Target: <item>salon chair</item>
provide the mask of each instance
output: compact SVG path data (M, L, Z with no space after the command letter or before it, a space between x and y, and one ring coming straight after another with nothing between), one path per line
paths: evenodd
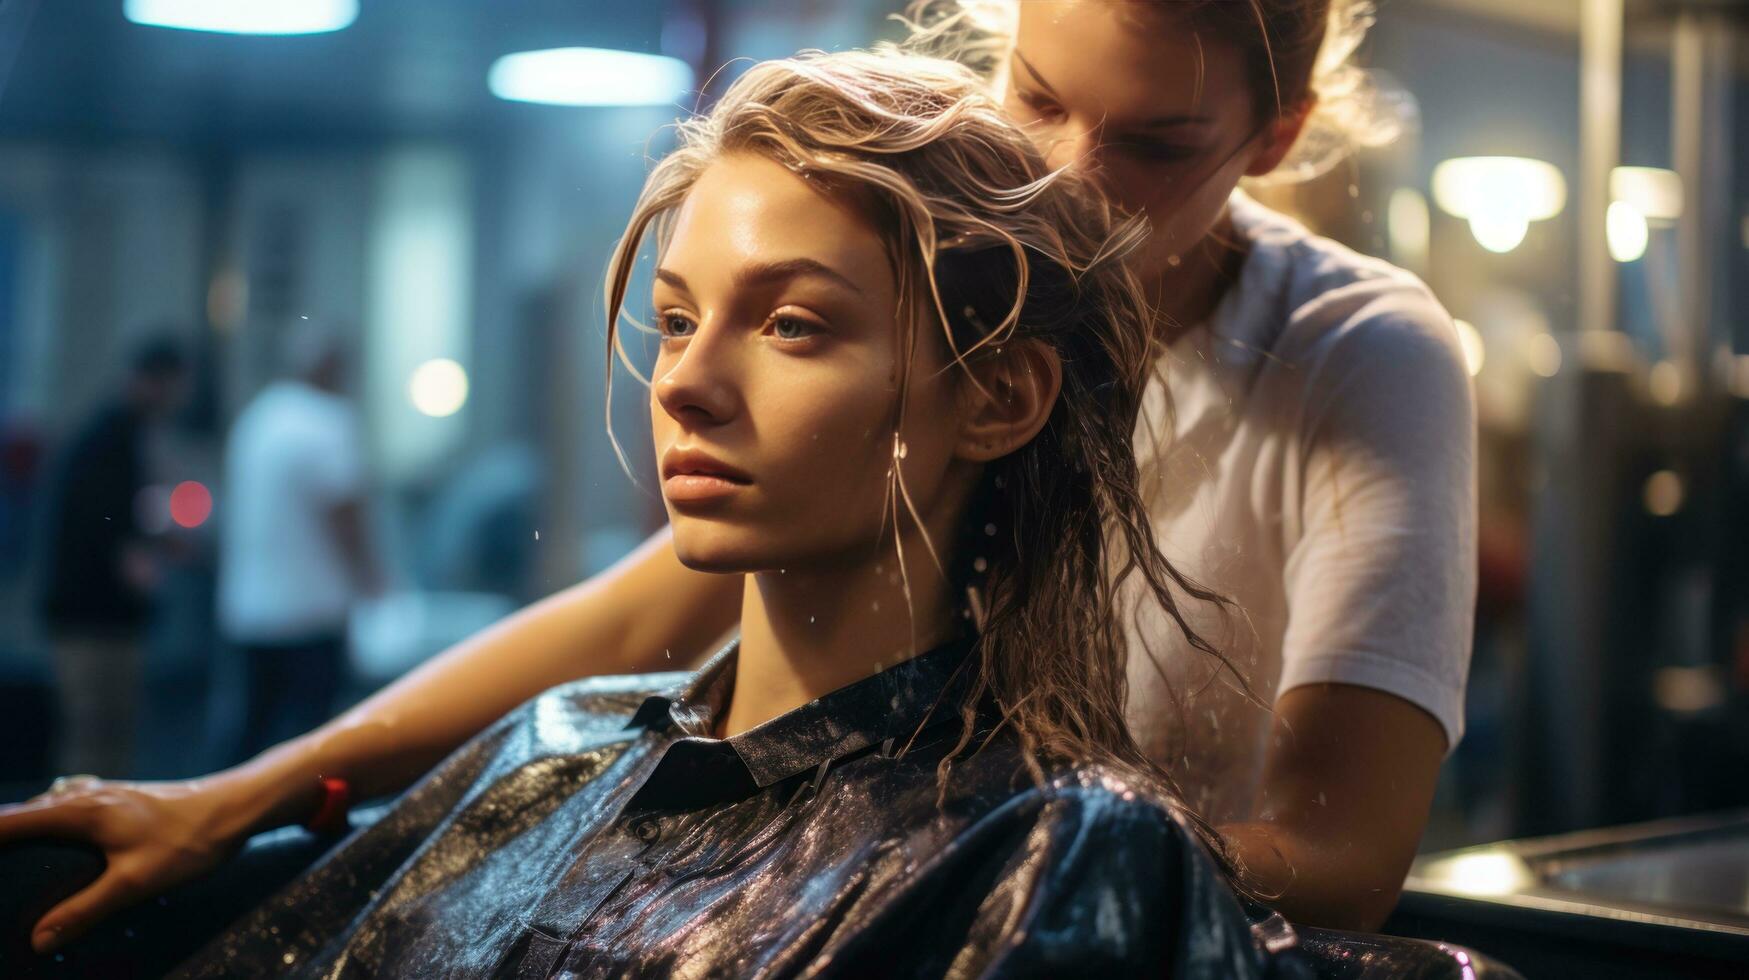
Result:
M160 977L245 911L266 899L338 841L289 828L258 835L234 858L212 874L180 886L113 919L57 954L38 956L28 947L29 928L48 908L96 878L104 866L101 853L87 846L55 842L30 842L0 847L0 978L106 978ZM1288 929L1277 916L1260 924L1263 935L1282 942L1292 935L1320 978L1337 980L1522 980L1516 972L1471 950L1433 941L1318 929ZM354 811L353 827L364 826L380 816L381 807Z

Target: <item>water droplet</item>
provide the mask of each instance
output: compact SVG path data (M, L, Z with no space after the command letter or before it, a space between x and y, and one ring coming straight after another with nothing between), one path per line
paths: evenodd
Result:
M878 612L880 608L880 605L878 601L871 602L871 607L872 611Z
M295 961L295 953L287 951L283 956L282 960L285 964L290 965Z
M816 621L816 616L810 615L807 621L811 624L814 624Z
M973 567L976 572L983 572L987 570L988 566L987 560L983 557L977 557L973 563Z
M908 445L901 440L896 442L895 453L896 457L900 459L906 458L908 454Z
M787 570L782 568L780 568L779 573L780 571L780 575L787 574Z
M537 542L540 538L540 532L537 530L535 530L533 536Z
M672 659L671 651L665 648L664 653L666 659Z

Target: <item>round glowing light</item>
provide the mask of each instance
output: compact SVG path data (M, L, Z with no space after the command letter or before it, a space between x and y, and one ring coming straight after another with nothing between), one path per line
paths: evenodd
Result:
M123 13L128 20L140 25L198 31L238 34L279 35L325 33L343 29L353 23L358 13L358 0L124 0Z
M213 499L209 489L197 481L184 481L176 486L170 493L169 503L171 519L178 525L185 528L199 527L210 517L213 507Z
M469 391L469 382L466 372L458 362L445 358L438 358L424 362L413 371L408 384L409 397L414 407L423 414L433 417L447 417L459 411L466 402Z
M1683 378L1681 369L1677 364L1670 361L1660 361L1652 367L1648 379L1648 391L1654 402L1661 406L1668 407L1675 405L1681 400L1683 392Z
M694 84L691 67L677 58L636 52L580 47L517 52L500 57L489 69L488 84L493 94L504 100L571 106L611 106L670 105L682 99Z
M1480 331L1468 321L1461 319L1454 320L1467 369L1471 376L1479 375L1485 360L1485 347Z
M1529 222L1520 215L1510 214L1477 213L1470 216L1468 222L1473 236L1481 246L1491 252L1499 254L1510 252L1522 243L1528 232Z
M1649 228L1646 218L1635 206L1624 201L1615 201L1609 205L1606 215L1606 233L1609 251L1613 259L1622 263L1634 262L1644 256L1649 242Z
M1681 477L1671 470L1661 470L1654 473L1647 479L1643 492L1644 504L1648 512L1655 516L1664 517L1673 515L1681 508L1684 498L1684 486Z
M1668 169L1644 167L1617 167L1611 172L1610 183L1611 200L1630 204L1649 221L1674 221L1683 213L1683 187L1680 175Z
M1562 363L1562 352L1559 342L1549 333L1538 333L1530 336L1524 341L1524 354L1526 361L1532 372L1541 377L1548 378L1554 377L1560 370Z

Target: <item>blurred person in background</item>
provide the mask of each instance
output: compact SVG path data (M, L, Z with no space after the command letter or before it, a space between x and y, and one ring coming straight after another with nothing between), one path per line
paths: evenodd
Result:
M357 411L345 394L349 363L346 345L331 327L304 322L287 334L282 352L284 377L263 389L239 415L227 438L218 593L220 634L242 659L246 682L246 710L237 758L248 758L264 748L314 728L330 717L345 676L347 618L355 597L380 590L380 577L365 516L365 458Z
M187 387L188 363L182 347L166 332L142 343L133 353L121 394L103 403L79 429L50 477L45 503L48 513L42 617L52 646L60 712L58 764L64 772L123 778L131 773L141 681L141 645L152 595L162 575L154 549L140 525L138 509L141 492L151 483L150 432L180 405Z
M1375 929L1391 911L1424 829L1442 760L1462 732L1476 581L1475 413L1468 374L1450 317L1415 276L1313 234L1237 190L1241 178L1315 173L1346 148L1390 135L1350 57L1370 21L1371 5L1347 0L1192 0L1152 3L1039 0L1005 7L1010 20L961 43L955 29L925 32L918 44L983 58L1009 108L1059 166L1086 167L1121 205L1147 215L1152 236L1131 262L1159 310L1160 377L1136 433L1153 529L1168 557L1194 581L1232 599L1243 614L1225 622L1188 604L1193 626L1238 664L1264 703L1254 703L1203 665L1144 604L1133 635L1131 720L1145 749L1172 772L1264 894L1294 922L1350 929ZM739 590L683 567L664 530L607 572L558 593L439 656L324 727L199 784L139 784L110 791L129 804L97 843L137 865L154 890L187 875L186 859L162 843L166 827L211 826L212 813L284 814L318 806L323 776L346 778L360 798L401 789L485 726L541 690L581 676L659 669L737 626ZM43 926L79 929L135 896L126 886L101 881L44 917ZM76 813L88 788L67 795L66 812Z

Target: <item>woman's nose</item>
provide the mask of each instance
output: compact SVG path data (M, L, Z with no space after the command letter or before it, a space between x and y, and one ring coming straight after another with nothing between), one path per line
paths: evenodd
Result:
M665 412L676 421L689 425L720 425L733 417L740 403L733 377L733 353L718 335L723 332L701 325L676 357L666 363L659 362L653 384L654 396Z

